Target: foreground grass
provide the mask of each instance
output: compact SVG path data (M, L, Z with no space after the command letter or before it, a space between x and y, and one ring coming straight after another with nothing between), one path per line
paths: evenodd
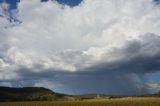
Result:
M60 101L44 102L2 102L1 101L0 106L160 106L160 98L123 98L119 99L96 99L80 101Z

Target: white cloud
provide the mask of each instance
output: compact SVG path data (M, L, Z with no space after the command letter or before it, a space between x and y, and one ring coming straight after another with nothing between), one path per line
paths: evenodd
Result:
M95 0L94 1L86 0L80 5L76 7L72 8L65 6L64 7L56 2L50 2L42 3L38 0L34 0L33 2L22 0L19 5L19 18L22 22L22 24L8 29L10 35L9 40L11 46L15 47L17 53L19 52L26 57L20 58L16 57L15 59L20 59L26 62L28 59L30 62L25 64L28 65L33 63L30 61L33 61L38 58L44 58L41 60L46 60L50 63L44 63L45 67L47 67L51 64L50 66L55 66L66 67L65 70L78 70L74 65L83 64L81 63L89 60L85 59L91 59L88 61L95 61L99 60L99 61L103 60L102 55L107 53L109 57L108 60L114 58L110 52L115 48L120 48L125 45L127 40L131 40L145 34L149 32L156 34L160 34L158 26L160 22L158 17L160 16L158 7L154 7L151 0L137 0L133 1L129 0L125 1L121 0L117 1L109 0L108 1L104 0L101 1ZM73 57L70 55L74 55L75 51L77 51L77 57ZM52 56L57 58L61 60L49 59L53 57ZM66 53L64 58L62 58L65 52ZM68 50L74 51L69 53ZM93 55L85 55L90 53ZM15 60L16 62L21 61L19 60ZM23 61L18 63L23 64ZM78 53L80 50L81 54ZM62 57L56 57L57 56L62 56ZM67 58L67 53L69 55ZM91 64L92 62L87 63ZM30 9L30 11L27 10Z
M9 18L7 17L6 16L7 13L6 12L8 9L9 5L6 3L4 2L0 4L0 13L1 17L4 17Z
M151 81L147 83L146 82L146 87L150 92L151 93L156 93L160 91L160 83L158 82Z
M13 39L11 39L12 44L17 46L17 44L20 49L24 48L28 50L36 49L36 51L44 53L44 50L47 54L51 52L65 50L65 49L86 50L93 46L94 47L102 47L110 45L121 45L126 39L150 32L157 34L159 34L159 31L157 21L159 24L159 19L155 17L159 15L158 9L153 7L150 0L132 1L129 0L124 2L123 0L117 1L96 1L98 0L91 1L87 0L78 7L70 8L66 6L63 10L60 5L56 3L48 2L47 3L33 2L22 1L19 6L20 16L19 18L24 22L21 25L14 28L11 31L13 35ZM29 11L25 8L30 8L31 11ZM16 33L19 29L18 34ZM23 45L20 44L23 42Z
M89 68L93 69L96 66L103 64L108 70L112 69L107 66L114 66L115 70L119 70L115 67L122 67L124 71L129 69L125 66L126 70L122 66L124 65L116 65L122 63L129 65L126 62L133 64L132 60L136 60L135 57L139 58L145 56L149 56L153 57L160 53L159 47L160 25L160 13L159 11L160 7L154 5L153 0L91 0L84 0L81 4L77 6L72 8L68 6L63 6L59 4L55 1L44 2L42 3L38 0L33 0L32 2L27 0L22 0L18 5L18 9L15 13L15 17L17 17L22 23L13 27L8 27L9 22L3 17L7 16L4 12L4 8L3 4L0 9L0 14L4 14L0 19L0 69L1 73L0 78L2 80L7 80L25 77L19 75L23 72L23 68L27 69L34 73L35 72L39 73L44 72L47 70L63 72L63 71L68 72L91 71ZM135 68L135 72L134 70L133 73L138 73L139 68ZM149 63L142 63L141 67ZM38 83L35 85L39 85L42 83ZM17 11L19 12L17 15ZM147 71L147 73L151 71Z

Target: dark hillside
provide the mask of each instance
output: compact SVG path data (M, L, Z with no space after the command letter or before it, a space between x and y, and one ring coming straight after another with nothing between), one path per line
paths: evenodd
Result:
M40 101L47 100L54 100L61 99L67 95L56 93L48 89L41 87L32 87L16 88L4 87L0 87L0 101L38 101L42 100Z

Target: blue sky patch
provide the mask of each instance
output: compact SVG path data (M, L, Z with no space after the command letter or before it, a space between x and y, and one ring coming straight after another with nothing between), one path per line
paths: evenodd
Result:
M65 4L71 6L75 6L79 4L79 2L80 4L82 0L57 0L57 2L61 4ZM0 3L5 2L11 5L10 6L10 7L8 8L13 9L17 8L17 3L21 1L19 0L0 0ZM49 0L40 0L43 2L47 2Z

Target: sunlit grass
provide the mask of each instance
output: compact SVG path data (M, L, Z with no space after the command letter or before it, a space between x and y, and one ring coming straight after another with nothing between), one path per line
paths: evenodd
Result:
M110 99L94 99L79 101L58 101L42 102L2 102L1 101L0 106L160 106L160 98L143 98L139 97L141 98L126 98Z

